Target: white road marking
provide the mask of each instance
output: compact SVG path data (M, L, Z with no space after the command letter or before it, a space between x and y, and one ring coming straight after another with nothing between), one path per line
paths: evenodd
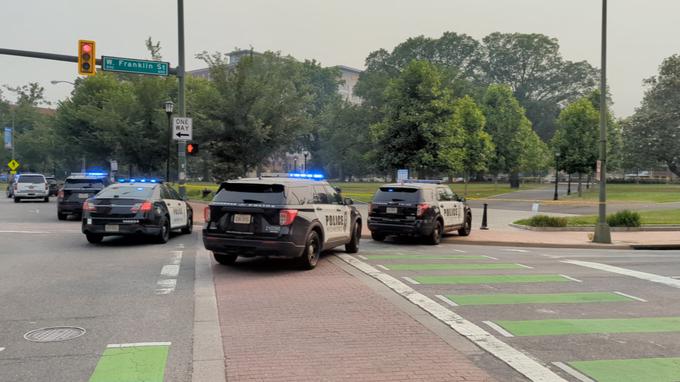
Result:
M422 294L395 278L351 256L340 254L339 258L370 276L378 280L397 293L423 309L453 329L528 378L532 381L551 382L566 382L566 380L532 358L508 345L473 323L467 320Z
M485 324L500 334L505 337L510 338L515 337L511 333L507 331L500 326L490 321L481 321Z
M136 347L157 346L170 346L172 342L141 342L139 343L133 343L113 344L109 344L108 343L107 348L119 348Z
M379 264L375 266L384 270L388 270L390 269L382 265Z
M671 276L672 279L680 279L680 276Z
M458 249L453 249L453 251L461 253L466 253L466 251Z
M408 282L414 285L419 285L420 283L413 279L409 277L403 277L401 278Z
M634 296L624 293L618 291L614 291L614 293L619 295L625 297L642 302L648 302L647 300Z
M491 256L484 255L482 256L492 260L497 260L499 259Z
M680 288L680 281L669 277L643 272L608 265L599 263L579 261L575 260L565 260L560 262L591 268L604 271L628 276L640 279L662 284L676 288Z
M569 276L563 274L559 274L559 276L566 278L566 279L580 283L584 282L583 281Z
M53 232L45 231L31 231L13 230L0 230L0 233L20 234L49 234Z
M582 382L595 382L595 381L576 370L565 364L561 362L553 362L553 365L561 369L568 374L572 376Z
M564 256L551 255L545 254L539 254L539 256L541 256L550 258L554 259L556 258L560 258Z
M447 304L453 307L455 307L459 306L458 304L446 297L442 295L435 295L435 297Z
M528 253L529 251L521 249L504 249L505 251L521 253Z
M363 260L367 260L369 259L365 256L361 255L358 255L356 256Z
M155 293L158 295L164 295L172 293L176 289L177 281L177 277L179 273L182 256L183 251L171 251L170 264L162 266L159 280L157 282Z
M4 347L0 347L0 352L4 351L6 348Z
M524 268L529 269L533 269L535 268L527 265L526 265L518 263L515 264L517 265Z

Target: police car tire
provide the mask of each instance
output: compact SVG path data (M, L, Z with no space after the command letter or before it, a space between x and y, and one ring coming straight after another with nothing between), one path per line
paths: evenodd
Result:
M19 203L20 202L20 198L14 197L14 203Z
M187 226L181 229L182 234L191 234L193 229L193 218L194 217L190 216L188 218Z
M58 213L58 220L65 220L67 219L67 215L62 213Z
M427 238L428 243L432 245L437 245L440 243L442 235L443 235L443 226L440 220L437 220L434 227L432 232Z
M351 238L350 242L345 245L345 251L348 253L356 253L359 251L359 247L361 236L361 222L357 221L354 228Z
M304 249L302 255L299 259L300 264L304 269L309 270L315 268L318 262L320 256L321 250L321 241L319 236L316 231L312 230L308 235Z
M159 233L156 237L156 239L157 243L162 244L166 243L169 241L170 235L170 230L171 232L169 220L166 216L161 221L161 229Z
M216 262L217 261L219 264L224 265L232 265L235 263L238 256L236 256L238 255L217 253L213 252L213 256Z
M88 242L92 244L96 244L101 243L103 239L103 235L99 234L86 234L86 238Z
M468 213L466 216L463 227L461 227L458 231L459 236L469 236L471 232L471 228L472 218L471 214Z
M386 235L381 233L375 232L371 232L371 236L374 241L378 241L381 242L385 240L386 236Z
M49 196L47 197L45 197L43 201L45 202L49 202Z

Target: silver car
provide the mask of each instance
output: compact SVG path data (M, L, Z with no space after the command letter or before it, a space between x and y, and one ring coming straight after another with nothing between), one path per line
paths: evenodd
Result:
M44 175L40 174L21 174L13 184L13 188L12 192L15 204L19 202L23 199L41 199L45 202L49 202L49 185Z

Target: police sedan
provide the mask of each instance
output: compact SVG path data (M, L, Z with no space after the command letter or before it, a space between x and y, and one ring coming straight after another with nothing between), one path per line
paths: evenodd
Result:
M90 243L100 243L104 236L131 235L145 235L154 237L157 242L166 243L169 239L171 230L180 230L185 234L191 234L193 225L193 211L190 205L183 200L175 190L155 180L142 179L138 180L122 180L107 187L101 191L95 196L86 200L83 205L82 231Z

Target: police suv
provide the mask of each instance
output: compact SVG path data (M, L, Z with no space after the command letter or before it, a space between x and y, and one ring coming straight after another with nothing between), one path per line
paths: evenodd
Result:
M438 181L423 181L411 180L400 183L383 185L379 188L369 206L368 227L374 240L383 241L388 235L407 236L424 236L430 244L438 244L445 232L457 230L460 236L468 236L471 231L472 217L470 207L447 186Z
M266 256L296 258L304 268L311 269L316 266L321 252L344 244L347 253L354 253L358 251L361 234L362 220L351 199L342 199L339 193L326 182L321 174L293 173L286 176L231 180L221 184L213 200L205 210L205 223L203 229L203 241L206 248L212 252L216 261L226 265L233 264L238 257Z
M73 215L79 218L82 216L82 207L85 200L93 196L102 190L110 183L108 179L108 174L104 173L88 172L90 173L73 173L67 177L62 187L57 193L57 214L58 220L66 220L69 215Z
M83 205L82 231L90 243L100 243L104 236L123 235L147 235L152 236L160 243L166 243L169 239L171 230L180 230L185 234L191 234L193 226L193 211L190 205L183 200L175 190L153 179L120 179L118 183L113 184L100 191L97 195L86 200Z

